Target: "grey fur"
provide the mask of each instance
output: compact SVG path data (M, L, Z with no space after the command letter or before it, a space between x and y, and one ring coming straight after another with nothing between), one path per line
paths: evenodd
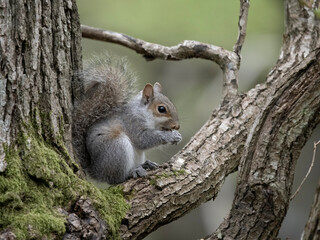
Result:
M73 115L74 119L73 130L73 143L78 158L82 166L91 177L99 181L106 181L111 184L121 183L131 177L145 176L147 173L145 169L152 169L158 166L154 163L149 161L145 161L144 150L163 144L170 143L174 144L181 141L181 136L179 132L175 130L171 131L162 131L169 128L164 125L174 122L178 124L178 118L175 107L167 97L160 93L161 89L160 85L154 88L154 96L146 102L141 91L135 97L130 100L132 93L132 86L135 81L131 73L127 71L126 66L123 61L116 60L112 57L106 56L104 60L96 59L90 63L82 75L86 84L86 91L84 97L77 102ZM166 104L171 114L171 118L157 118L148 107L155 101L162 102Z
M85 172L90 163L90 159L86 147L86 139L85 141L86 132L93 123L100 119L113 114L113 112L117 112L119 108L128 102L135 93L134 86L136 80L133 74L127 69L127 62L123 59L119 59L107 54L100 57L95 57L84 64L84 71L79 74L85 86L85 92L81 99L76 99L73 115L72 137L76 156Z
M89 130L87 134L87 148L91 158L91 165L89 168L89 175L95 179L101 181L106 181L112 184L120 183L131 177L137 177L146 175L145 169L150 168L155 168L156 164L149 161L145 162L143 151L153 147L168 143L177 143L181 141L181 134L177 131L162 131L154 128L154 118L153 113L147 110L148 105L144 104L141 98L141 92L135 98L125 105L120 111L108 118L102 120L94 124ZM117 138L111 138L113 126L120 126L122 130Z

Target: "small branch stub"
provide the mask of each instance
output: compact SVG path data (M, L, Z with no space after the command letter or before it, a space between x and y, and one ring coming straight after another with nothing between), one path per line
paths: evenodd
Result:
M233 48L233 51L240 57L241 50L244 43L245 38L246 34L246 30L248 17L248 13L250 4L249 0L241 0L240 3L240 12L238 24L238 28L239 30L237 42L235 44ZM240 60L239 63L240 65Z
M290 201L294 199L295 197L299 192L302 186L308 177L314 165L316 153L317 145L320 144L320 139L318 142L314 142L314 144L313 155L311 164L306 175L295 192L290 198Z

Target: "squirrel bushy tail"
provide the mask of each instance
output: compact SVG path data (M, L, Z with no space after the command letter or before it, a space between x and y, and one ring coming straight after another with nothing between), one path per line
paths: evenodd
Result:
M83 80L84 88L84 93L82 97L76 100L73 113L73 127L72 131L73 145L76 156L81 165L84 170L90 165L90 161L88 152L86 148L86 133L89 127L95 122L110 115L120 107L128 102L135 93L135 88L134 86L136 79L132 72L127 67L127 61L108 54L94 57L84 64L84 71L78 75Z

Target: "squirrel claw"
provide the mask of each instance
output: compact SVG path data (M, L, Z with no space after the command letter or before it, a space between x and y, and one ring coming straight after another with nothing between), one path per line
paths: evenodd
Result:
M145 169L141 166L133 170L132 171L130 175L131 177L135 179L139 177L143 177L147 175L147 173Z
M144 169L148 169L152 170L157 168L160 166L156 163L148 160L146 160L146 162L142 164L142 166Z

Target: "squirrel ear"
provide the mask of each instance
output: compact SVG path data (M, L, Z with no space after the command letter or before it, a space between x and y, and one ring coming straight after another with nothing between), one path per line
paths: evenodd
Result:
M154 94L154 89L152 85L148 83L147 83L144 88L142 93L142 97L145 104L146 104L153 98Z
M154 85L154 91L159 92L163 91L162 90L162 85L161 87L160 83L156 82Z

